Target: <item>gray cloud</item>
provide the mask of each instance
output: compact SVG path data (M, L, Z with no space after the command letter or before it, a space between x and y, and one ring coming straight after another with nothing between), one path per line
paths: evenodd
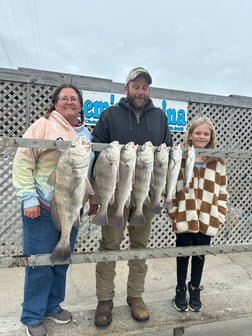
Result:
M154 1L130 0L123 2L116 0L74 0L70 2L65 0L32 0L14 0L8 1L0 0L0 67L11 68L24 67L107 78L117 82L124 82L128 71L131 67L143 65L152 73L154 86L172 89L227 95L231 94L252 95L251 83L252 69L250 61L252 52L250 41L252 22L249 16L252 9L251 0L236 1L220 0L184 0L176 1L158 0Z

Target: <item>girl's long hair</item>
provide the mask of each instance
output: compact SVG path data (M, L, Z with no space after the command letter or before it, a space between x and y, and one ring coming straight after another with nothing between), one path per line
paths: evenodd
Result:
M184 140L184 144L187 148L191 146L192 144L190 139L189 138L189 137L193 132L196 127L203 124L206 124L209 128L211 132L211 139L206 148L211 149L215 149L216 147L216 131L211 119L206 116L202 116L193 120L190 124L185 134Z

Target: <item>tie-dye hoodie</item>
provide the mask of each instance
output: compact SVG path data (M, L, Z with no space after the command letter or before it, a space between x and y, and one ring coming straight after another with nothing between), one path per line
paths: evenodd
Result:
M47 148L26 148L20 147L17 150L13 163L13 184L16 190L16 193L20 200L23 201L24 208L35 206L41 203L50 208L50 205L53 194L53 186L48 183L48 179L51 173L55 168L59 157L62 152L60 150ZM87 128L83 126L73 128L61 114L56 111L52 111L48 119L41 117L31 125L23 135L24 138L41 139L55 140L61 138L64 140L72 140L79 136L86 136L87 140L91 142L91 136Z

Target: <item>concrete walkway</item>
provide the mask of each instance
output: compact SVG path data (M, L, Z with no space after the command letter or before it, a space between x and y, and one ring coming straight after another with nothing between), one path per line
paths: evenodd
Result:
M212 256L210 255L206 256L205 270L203 275L202 284L204 287L202 294L203 310L204 308L204 294L211 295L226 292L226 296L231 296L233 292L242 292L246 297L246 290L252 289L252 252ZM5 336L20 336L25 335L25 329L19 321L23 291L24 268L14 268L8 269L0 268L0 283L1 287L0 298L0 335ZM69 309L74 313L83 314L84 319L85 311L95 309L97 301L95 294L95 264L76 264L70 266L68 274L67 285L67 294L63 307ZM171 301L174 295L176 278L175 259L173 258L148 260L149 268L146 281L146 289L144 295L144 299L150 310L152 302L167 301L167 305L171 305ZM251 336L252 332L252 315L251 318L241 319L207 324L191 327L185 329L185 335L224 336ZM116 295L114 301L114 307L125 305L126 292L125 290L128 271L127 262L123 261L117 263L116 290ZM166 331L158 331L150 333L145 332L143 323L141 335L148 336L170 336L174 333L171 329ZM78 336L87 335L83 329L83 334L78 333ZM54 331L48 336L54 336Z

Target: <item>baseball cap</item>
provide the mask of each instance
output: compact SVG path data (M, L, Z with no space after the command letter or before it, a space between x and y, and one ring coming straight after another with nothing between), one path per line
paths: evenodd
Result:
M150 74L149 73L145 68L141 67L138 67L134 68L130 71L126 80L126 86L129 82L129 81L133 80L140 75L145 76L149 83L150 84L152 83L152 79Z

